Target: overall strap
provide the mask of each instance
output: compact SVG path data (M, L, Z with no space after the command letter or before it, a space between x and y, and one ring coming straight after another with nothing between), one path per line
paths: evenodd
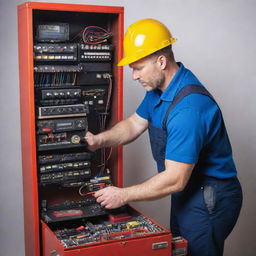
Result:
M185 86L180 90L180 91L174 98L173 102L172 103L169 107L163 120L162 125L163 130L166 130L166 125L169 114L172 109L185 97L191 94L202 94L208 96L215 102L215 101L211 94L202 86L194 84L190 84Z

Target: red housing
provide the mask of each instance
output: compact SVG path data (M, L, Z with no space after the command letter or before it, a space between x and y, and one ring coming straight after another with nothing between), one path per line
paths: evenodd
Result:
M137 237L133 236L126 238L122 238L115 240L107 240L100 243L82 245L71 248L64 248L51 229L39 216L39 205L42 192L38 189L37 164L36 135L35 118L36 120L35 107L34 78L34 61L33 57L34 35L34 26L38 18L46 17L53 11L64 20L66 14L74 13L74 17L79 15L83 18L107 19L110 24L113 36L114 52L114 63L112 72L114 77L112 97L110 126L122 120L123 106L123 71L122 67L117 67L116 63L122 56L123 27L124 23L124 7L100 6L73 4L41 3L37 2L27 2L18 6L18 35L19 57L21 126L22 148L23 185L24 197L25 252L26 256L54 255L77 256L83 255L98 256L102 255L109 256L132 255L165 256L171 256L171 232L163 228L164 232ZM109 163L111 167L111 173L113 184L122 187L122 146L113 150ZM75 195L68 189L65 194L53 189L43 192L46 197L53 203L57 203L61 201L63 197L75 200ZM57 215L68 214L80 214L80 212L64 212L58 211Z

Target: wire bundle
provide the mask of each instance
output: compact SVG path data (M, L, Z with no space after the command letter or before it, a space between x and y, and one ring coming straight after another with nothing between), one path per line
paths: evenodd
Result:
M100 129L102 133L106 128L106 123L107 115L110 103L110 100L112 92L113 82L111 76L109 75L108 77L109 81L109 85L107 98L106 105L104 113L103 113L99 115ZM112 146L109 151L109 153L107 157L106 154L106 148L102 148L101 151L101 165L97 167L101 167L101 172L100 170L101 175L103 175L106 165L106 163L109 159L112 153Z
M77 74L73 72L55 72L53 73L35 73L34 80L35 78L35 87L41 87L60 86L75 85L76 81Z
M87 26L83 31L82 36L83 42L86 44L100 44L105 42L112 36L111 32L108 31L101 27L97 26Z

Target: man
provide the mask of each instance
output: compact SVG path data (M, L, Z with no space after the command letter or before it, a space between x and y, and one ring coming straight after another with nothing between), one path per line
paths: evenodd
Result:
M103 206L110 209L119 207L129 202L134 201L154 200L172 194L171 225L171 230L174 235L181 235L187 239L189 244L190 256L218 256L223 255L224 241L233 228L238 218L242 202L242 194L235 167L232 157L231 147L220 110L216 102L191 71L185 68L183 64L175 62L171 46L176 40L165 26L157 20L149 19L144 19L136 22L129 27L124 38L124 50L125 56L118 65L129 65L132 70L133 79L138 80L147 92L142 102L133 115L117 124L111 129L97 135L87 132L86 137L89 149L93 151L99 148L126 144L132 142L148 128L153 156L157 163L158 173L143 183L126 188L108 187L95 193L98 202Z

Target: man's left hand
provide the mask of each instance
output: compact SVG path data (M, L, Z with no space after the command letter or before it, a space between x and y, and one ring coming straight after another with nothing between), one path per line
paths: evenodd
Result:
M113 186L109 186L94 193L94 197L98 200L96 201L102 205L100 206L102 206L108 209L114 209L120 207L124 205L128 202L127 200L127 196L124 188L120 188Z

